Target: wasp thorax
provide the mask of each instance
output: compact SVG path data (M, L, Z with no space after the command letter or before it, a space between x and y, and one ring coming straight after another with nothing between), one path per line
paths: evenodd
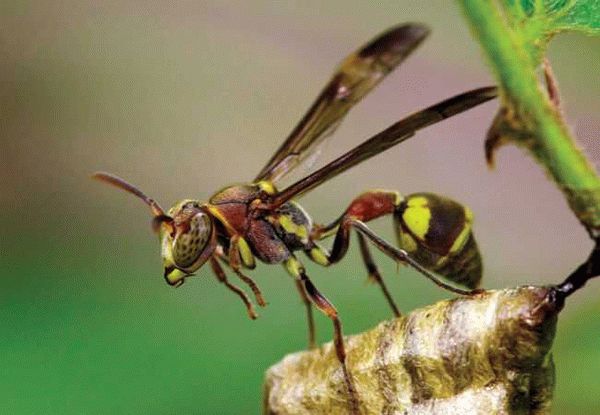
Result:
M190 268L196 263L209 243L212 232L212 223L209 216L198 207L197 203L191 202L182 206L181 210L174 216L175 233L172 243L172 258L178 268Z

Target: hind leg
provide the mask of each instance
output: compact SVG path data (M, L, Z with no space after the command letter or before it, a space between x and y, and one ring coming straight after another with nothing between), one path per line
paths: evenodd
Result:
M316 226L312 236L316 241L336 234L334 246L331 253L315 243L315 247L307 253L313 261L326 266L341 261L348 249L350 234L350 226L342 226L346 218L350 217L368 221L387 215L393 214L402 199L398 192L383 190L372 190L362 194L353 201L341 218L327 226ZM370 252L366 239L362 234L357 233L361 255L368 272L369 279L379 285L396 318L401 314L386 285Z
M334 338L333 338L336 356L342 367L344 379L348 393L348 405L350 413L355 415L360 413L358 396L354 384L352 377L347 367L346 360L346 351L343 337L342 324L335 306L319 291L306 274L303 266L295 257L291 257L285 264L288 271L302 286L306 295L312 304L324 314L332 321L334 330Z
M316 227L312 237L317 240L336 234L331 252L327 257L328 263L332 264L341 260L347 252L349 246L350 234L353 228L363 235L380 250L394 260L410 266L442 288L463 295L471 294L479 291L459 289L448 284L415 259L407 250L397 248L386 241L373 232L365 223L372 220L383 216L393 214L396 218L397 210L403 205L403 200L397 192L381 190L372 190L361 195L354 200L339 219L327 226ZM447 243L449 238L452 246L460 238L473 241L470 231L465 208L455 202L430 194L429 199L439 205L434 220L448 223L459 227L460 233L453 235L453 229L449 229L436 240L427 242ZM471 281L480 281L480 267L476 267L480 257L475 247L471 247L467 244L459 244L455 253L465 256L468 260L468 265L472 265L476 273L466 273L467 281L459 280L466 275L452 273L441 274L462 285L472 286ZM426 224L429 226L429 222L424 220L417 220L410 225L417 231L424 231L419 227ZM420 249L427 250L424 243L413 239L414 249ZM421 195L407 197L411 200L421 199L428 200ZM438 267L427 264L436 271ZM427 212L431 216L431 209Z
M382 277L377 266L374 261L370 252L367 241L362 234L358 233L357 235L362 258L367 269L368 275L370 280L378 284L382 290L383 293L395 316L395 317L399 317L401 314Z

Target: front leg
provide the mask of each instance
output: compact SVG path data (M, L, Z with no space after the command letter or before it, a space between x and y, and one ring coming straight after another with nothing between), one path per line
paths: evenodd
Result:
M242 265L250 269L254 269L256 265L254 256L247 241L241 236L236 234L230 237L228 254L229 264L233 270L240 269Z
M252 304L245 293L238 287L228 281L226 274L216 258L211 257L210 262L211 267L213 271L219 282L223 283L226 287L240 297L247 309L248 314L251 319L255 320L258 316L255 311Z
M261 307L265 307L267 304L260 289L254 280L250 277L241 272L241 263L250 268L255 268L255 262L254 257L247 242L242 237L235 235L230 240L228 254L227 258L221 253L220 257L235 273L240 279L250 287L254 294L257 302Z

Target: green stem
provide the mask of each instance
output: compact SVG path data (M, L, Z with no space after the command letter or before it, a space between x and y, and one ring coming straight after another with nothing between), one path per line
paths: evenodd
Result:
M537 160L544 166L565 195L573 211L591 234L596 235L600 230L600 180L595 170L574 143L564 122L540 86L536 74L536 66L527 52L520 33L512 30L508 25L495 1L485 0L459 0L472 29L479 40L490 62L495 75L499 81L507 102L526 123L529 135L533 136L534 144L527 146Z

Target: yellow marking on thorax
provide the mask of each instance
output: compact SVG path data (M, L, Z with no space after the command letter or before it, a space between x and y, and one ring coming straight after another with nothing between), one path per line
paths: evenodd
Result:
M272 195L276 193L276 189L274 185L270 181L262 180L255 184L261 189L261 190L270 195Z
M225 228L230 236L237 235L236 241L241 260L244 265L249 268L254 268L256 264L254 256L246 240L240 235L238 235L236 230L230 225L217 207L212 205L207 204L203 206L225 227Z
M428 206L427 198L419 196L420 197L409 198L406 209L402 215L402 219L409 230L418 238L424 240L429 228L431 217L431 211Z
M280 215L277 220L281 225L286 232L296 235L303 240L307 240L308 236L308 232L307 228L303 225L299 225L295 223L291 217L287 215Z
M208 204L206 204L202 206L207 209L226 229L230 235L235 235L236 233L235 229L230 225L226 219L221 213L217 206L212 205Z
M243 241L237 245L239 249L241 258L245 265L255 264L254 259L249 247L247 243L238 232L227 220L222 214L218 207L210 204L206 204L202 206L207 209L211 215L215 217L224 227L228 235L232 237L237 235L239 240ZM244 255L248 255L248 251L252 255L252 259L248 263L248 256L244 257ZM246 248L247 248L247 252L241 252Z

